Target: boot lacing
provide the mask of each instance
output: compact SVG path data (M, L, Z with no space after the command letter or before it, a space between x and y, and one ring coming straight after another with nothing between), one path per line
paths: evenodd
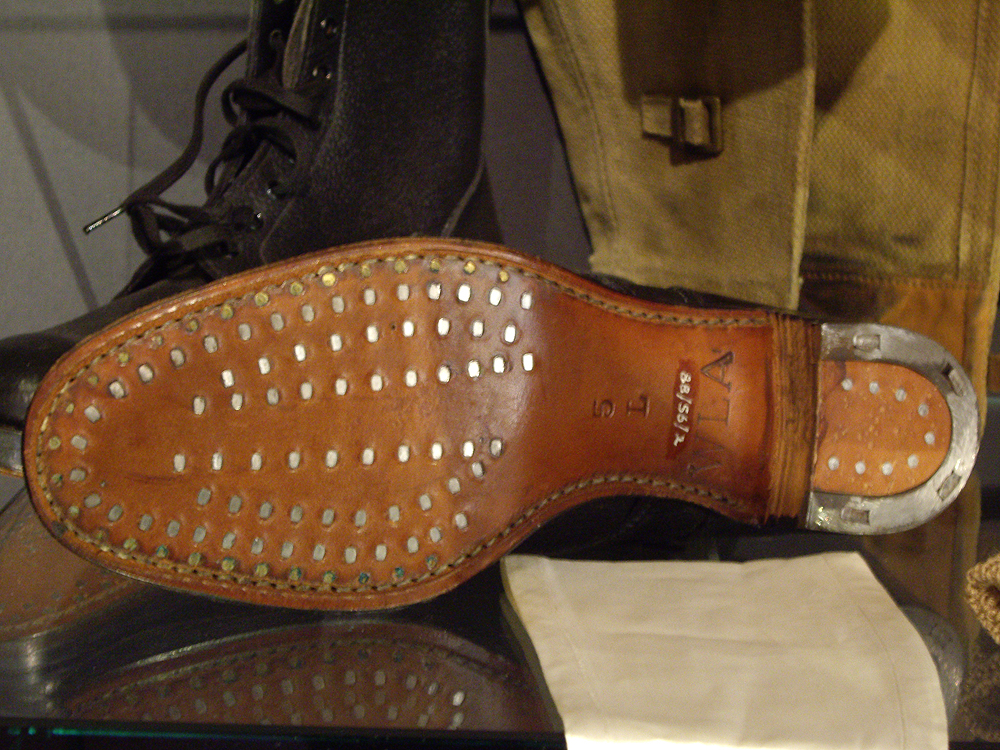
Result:
M278 200L301 193L306 183L306 170L297 161L296 133L303 128L314 130L320 126L314 101L280 86L276 73L281 67L282 39L271 39L278 46L275 65L262 75L231 82L222 93L222 113L232 128L206 171L204 185L208 198L205 208L166 201L160 196L188 171L200 153L203 141L205 104L211 88L224 71L248 50L245 39L224 54L207 72L196 91L193 128L186 147L172 164L123 200L119 207L83 229L88 233L124 212L131 219L133 235L148 257L120 294L127 294L165 277L198 269L210 280L219 275L209 259L238 253L237 234L261 229L263 217L247 205L232 205L211 213L207 207L222 204L219 200L263 146L273 147L286 157L289 173L267 184L267 195Z

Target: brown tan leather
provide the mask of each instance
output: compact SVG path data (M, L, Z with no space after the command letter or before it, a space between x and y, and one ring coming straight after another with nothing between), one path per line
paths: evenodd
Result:
M886 363L825 361L820 364L818 446L812 484L817 491L880 497L906 492L928 481L943 461L951 441L951 412L940 391L923 376L905 367Z
M479 731L552 731L544 705L522 667L447 632L428 627L395 623L362 623L282 628L185 650L172 657L128 668L103 679L67 701L68 714L75 719L286 726Z
M810 483L818 330L813 324L767 312L700 311L660 306L608 291L555 267L487 245L410 240L370 244L268 267L149 308L82 344L53 369L35 399L26 437L31 490L41 516L63 542L89 559L147 580L246 601L302 607L363 608L393 606L438 594L475 574L560 510L596 496L635 494L686 499L749 523L798 514Z
M0 642L32 637L83 621L116 605L133 599L146 586L96 566L73 554L51 536L39 520L26 494L21 493L0 513Z

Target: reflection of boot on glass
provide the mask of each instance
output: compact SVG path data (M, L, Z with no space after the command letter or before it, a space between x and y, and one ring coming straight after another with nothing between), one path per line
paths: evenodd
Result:
M525 732L553 731L537 689L523 665L509 660L440 628L386 620L333 622L250 630L238 635L187 644L184 648L136 663L87 683L79 692L66 695L67 714L75 719L232 724L261 724L407 730L445 730Z
M195 128L185 153L160 175L128 197L118 210L130 216L137 241L149 257L124 291L108 305L61 326L0 341L0 471L20 471L20 433L28 404L44 372L77 341L139 307L241 270L309 251L353 241L384 236L449 235L495 239L496 231L482 170L481 145L486 22L485 0L453 0L437 3L354 3L307 0L296 2L255 1L249 41L226 54L206 76L198 92ZM202 207L174 205L160 195L191 166L200 148L202 114L210 84L246 50L247 75L227 88L222 104L233 128L207 173L207 202Z

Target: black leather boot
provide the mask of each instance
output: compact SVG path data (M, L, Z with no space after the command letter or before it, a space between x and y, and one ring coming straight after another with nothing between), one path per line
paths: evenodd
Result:
M75 343L132 310L231 273L314 250L370 238L420 235L499 239L483 171L481 151L487 0L395 0L391 3L336 0L254 0L248 39L229 52L207 73L197 92L195 122L190 142L177 161L88 230L124 212L131 219L135 238L149 257L119 296L107 305L54 328L0 340L0 471L18 474L21 469L21 433L27 408L42 377L52 364ZM211 83L244 52L248 56L246 76L226 88L222 108L233 128L206 174L207 201L200 207L173 204L160 197L192 164L200 151L202 114Z

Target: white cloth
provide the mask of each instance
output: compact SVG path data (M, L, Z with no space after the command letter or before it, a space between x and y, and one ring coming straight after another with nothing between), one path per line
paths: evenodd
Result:
M755 748L919 750L947 748L947 726L943 698L934 664L921 639L857 553L832 553L787 560L768 560L746 563L690 562L575 562L511 555L502 563L507 592L530 637L564 726L569 750L600 747Z

